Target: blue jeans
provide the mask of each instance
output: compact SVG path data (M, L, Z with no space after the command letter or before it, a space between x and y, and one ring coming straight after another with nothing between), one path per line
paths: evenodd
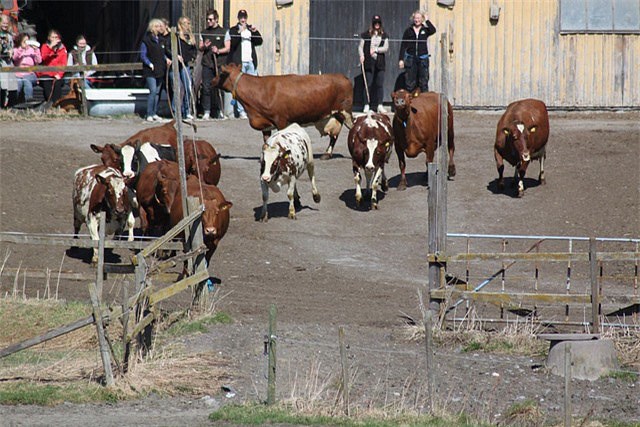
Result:
M25 103L33 99L33 88L37 83L37 78L35 74L28 74L22 77L17 77L17 92L19 97L20 92L24 90Z
M193 85L192 69L183 66L180 70L180 78L182 87L184 91L184 95L182 101L182 109L181 107L182 118L191 113L191 97Z
M146 86L149 90L149 94L147 104L147 117L152 117L157 115L159 100L163 84L163 78L147 77L146 80Z
M257 71L252 61L247 61L249 62L242 62L242 72L243 72L250 75L257 75ZM236 102L235 104L235 108L238 115L245 113L245 112L244 108L240 102Z

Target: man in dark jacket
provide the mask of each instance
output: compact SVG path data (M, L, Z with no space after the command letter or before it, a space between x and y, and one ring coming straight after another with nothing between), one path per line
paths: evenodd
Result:
M203 120L208 120L212 117L219 119L224 119L221 90L211 86L211 80L217 75L217 71L216 67L225 63L229 48L225 47L225 41L226 30L218 24L219 18L218 10L210 9L206 11L206 27L202 32L200 38L199 49L203 52L202 59L202 90L201 103L204 111Z
M429 56L427 42L427 38L435 33L436 29L434 26L422 12L416 11L413 15L413 24L407 28L403 34L399 58L399 69L405 69L406 90L412 92L416 87L416 79L418 82L421 92L428 92L429 69Z
M225 46L229 48L229 54L227 58L227 63L241 64L243 73L253 75L257 75L257 57L255 47L259 46L263 43L263 39L260 33L254 25L247 24L248 15L246 10L242 9L237 14L238 21L237 25L229 29L225 38ZM247 118L245 111L240 103L236 103L236 107L240 118Z

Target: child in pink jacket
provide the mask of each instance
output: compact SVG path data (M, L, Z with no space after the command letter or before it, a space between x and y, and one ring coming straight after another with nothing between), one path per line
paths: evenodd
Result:
M28 67L40 64L42 60L38 42L30 39L28 34L23 33L18 36L17 43L17 47L13 51L13 62L16 67ZM18 97L22 91L24 94L25 103L33 99L33 88L37 83L37 75L33 72L16 72Z

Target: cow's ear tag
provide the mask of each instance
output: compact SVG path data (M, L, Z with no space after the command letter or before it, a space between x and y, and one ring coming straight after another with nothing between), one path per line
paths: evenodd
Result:
M285 154L284 157L286 159L290 156L287 154Z
M538 127L534 126L530 128L530 132L533 133L535 133L537 128Z
M388 141L385 145L385 147L389 147L390 143Z
M506 134L504 135L509 135L509 130L508 129L505 129L502 131Z

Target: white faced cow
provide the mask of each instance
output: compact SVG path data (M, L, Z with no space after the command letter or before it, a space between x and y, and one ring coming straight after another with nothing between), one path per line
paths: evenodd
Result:
M359 207L362 197L360 167L364 170L367 188L371 188L371 207L377 210L377 189L380 184L383 191L387 191L388 187L387 181L384 171L384 165L388 161L393 143L392 125L389 116L368 112L367 115L358 117L348 135L348 147L352 157L352 164L356 189L356 202Z
M314 202L319 203L321 198L315 183L313 156L310 137L302 127L294 123L270 136L263 145L261 159L261 182L263 205L260 220L266 222L268 218L267 206L270 187L275 192L279 192L283 185L288 185L287 195L289 200L289 219L296 219L295 209L300 206L299 197L296 187L296 181L306 169L311 181L313 198Z
M73 191L74 219L74 234L76 239L82 224L85 223L90 233L92 240L99 240L98 228L99 224L98 214L103 213L106 217L106 225L105 236L121 232L126 228L128 229L128 240L133 241L134 218L124 177L122 173L116 169L99 165L93 165L79 169L75 173L75 181ZM97 249L93 250L92 264L98 261Z

